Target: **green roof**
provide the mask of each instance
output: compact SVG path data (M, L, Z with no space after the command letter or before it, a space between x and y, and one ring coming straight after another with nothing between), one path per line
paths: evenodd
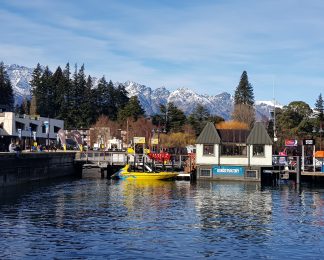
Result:
M196 140L196 144L220 144L221 140L219 135L213 123L212 122L208 122Z
M247 144L259 144L268 145L272 145L273 143L269 135L268 134L266 129L263 123L261 122L256 122L247 139Z

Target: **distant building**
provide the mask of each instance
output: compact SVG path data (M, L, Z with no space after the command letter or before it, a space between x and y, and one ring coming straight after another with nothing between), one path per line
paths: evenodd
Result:
M85 145L89 147L90 145L90 129L88 128L78 128L76 129L71 129L65 130L66 137L69 138L70 138L72 132L76 131L80 133L82 141L82 145L85 146Z
M119 151L123 149L123 141L120 139L118 139L114 137L114 138L108 140L108 143L107 150L118 151L119 149Z
M202 131L196 141L196 154L197 176L198 179L213 179L236 180L251 180L260 181L262 171L272 166L272 141L267 132L263 124L264 123L257 122L251 131L243 129L216 129L213 123L208 123Z
M108 147L108 142L111 138L111 134L110 127L94 127L89 129L89 143L91 147L95 147L106 148Z
M45 117L25 115L19 115L12 112L0 112L0 142L5 145L9 145L11 140L19 140L24 147L28 145L29 146L35 138L39 144L46 144L47 139L57 140L57 134L60 129L64 129L64 121Z

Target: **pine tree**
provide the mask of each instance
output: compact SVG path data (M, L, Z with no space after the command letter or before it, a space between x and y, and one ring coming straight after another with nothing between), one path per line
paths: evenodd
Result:
M85 73L85 69L84 64L83 64L78 72L77 79L78 77L77 84L77 90L76 101L77 107L75 108L76 112L76 127L81 128L81 127L85 127L85 122L88 112L88 102L90 97L88 96L87 95L87 81Z
M13 89L8 75L6 71L5 70L3 62L0 62L0 105L6 109L8 111L12 111L14 107L14 100Z
M48 67L47 65L43 73L39 79L37 77L33 78L32 83L34 79L39 80L36 86L33 90L33 94L36 98L37 111L41 116L48 117L53 117L53 104L54 102L53 89L52 74Z
M41 65L38 63L32 74L32 80L30 81L31 89L31 97L32 95L31 104L30 113L34 115L39 114L38 107L37 102L38 104L38 92L40 87L41 89L41 79L43 71Z
M195 132L197 136L200 134L203 128L207 122L210 117L210 114L206 108L199 104L198 104L192 113L189 115L188 120L189 124L191 125Z
M247 73L246 71L243 71L239 84L236 89L235 92L234 97L234 101L235 105L238 104L246 104L250 106L253 106L254 104L254 97L253 88L251 84L249 83Z
M97 88L94 91L94 98L96 118L99 118L99 116L104 115L108 116L108 113L106 109L108 94L108 84L104 76L99 80Z
M243 71L239 84L236 89L234 95L234 109L232 115L232 117L235 121L244 122L246 123L252 128L254 124L255 118L254 99L253 87L252 86L249 82L248 78L247 73L246 71Z
M159 127L159 130L161 130L166 133L169 128L169 126L167 118L168 108L167 110L167 105L161 104L159 106L159 110L160 110L159 114L154 115L152 120L153 124Z
M123 109L119 110L118 117L119 120L121 121L125 120L130 117L132 117L134 120L135 121L139 118L145 115L145 112L140 103L137 96L134 96L130 98L128 103L127 104Z
M160 113L154 116L153 117L152 121L154 125L156 125L165 133L182 131L187 119L183 111L179 109L171 102L166 105L162 104L160 104Z
M107 87L107 96L104 98L106 98L107 108L106 106L107 111L107 115L110 119L115 120L117 119L118 112L115 98L116 94L116 90L115 89L112 81L110 80Z
M71 97L71 93L72 83L70 76L71 75L69 62L67 63L64 70L63 71L63 75L62 82L58 84L60 85L59 90L62 96L60 112L58 118L65 120L65 127L67 128L71 125L70 118Z
M168 128L165 130L168 132L170 131L175 132L179 132L183 130L183 126L185 125L186 121L186 117L183 111L175 106L171 101L169 104L168 102L167 113L167 124Z
M54 73L52 77L53 87L53 117L56 118L60 118L62 106L64 102L64 79L63 72L60 66L59 66Z
M32 74L32 80L30 82L32 93L33 94L34 94L33 92L35 91L37 87L39 87L41 83L41 79L43 71L43 70L40 64L38 63Z
M128 93L126 90L124 85L120 84L119 85L115 90L114 101L115 99L116 105L117 110L122 109L127 104L129 100Z
M82 112L81 117L82 122L80 123L82 124L81 127L88 127L93 123L95 122L95 116L94 118L95 112L94 114L95 108L93 97L93 89L92 91L93 86L93 82L91 76L88 76L86 83L86 87L84 93L84 100L81 104L80 107Z
M322 94L320 94L317 99L315 105L315 109L318 113L317 119L321 122L324 120L324 102L322 96Z

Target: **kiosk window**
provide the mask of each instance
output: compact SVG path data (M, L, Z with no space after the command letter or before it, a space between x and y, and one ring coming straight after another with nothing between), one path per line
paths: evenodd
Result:
M204 144L203 147L203 155L214 155L214 145Z
M257 157L260 156L260 157L265 156L264 145L253 145L253 156Z

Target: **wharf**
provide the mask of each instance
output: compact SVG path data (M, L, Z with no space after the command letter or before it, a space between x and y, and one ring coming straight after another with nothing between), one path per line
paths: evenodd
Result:
M160 162L150 159L147 155L137 154L128 154L125 152L115 152L93 151L89 151L85 152L76 154L75 163L77 164L85 170L92 169L96 169L100 170L102 179L106 176L108 178L117 171L121 168L128 164L134 165L136 168L148 170L153 169L180 172L176 179L181 180L190 180L192 176L189 172L193 172L194 161L187 155L173 155L171 161L165 162Z

